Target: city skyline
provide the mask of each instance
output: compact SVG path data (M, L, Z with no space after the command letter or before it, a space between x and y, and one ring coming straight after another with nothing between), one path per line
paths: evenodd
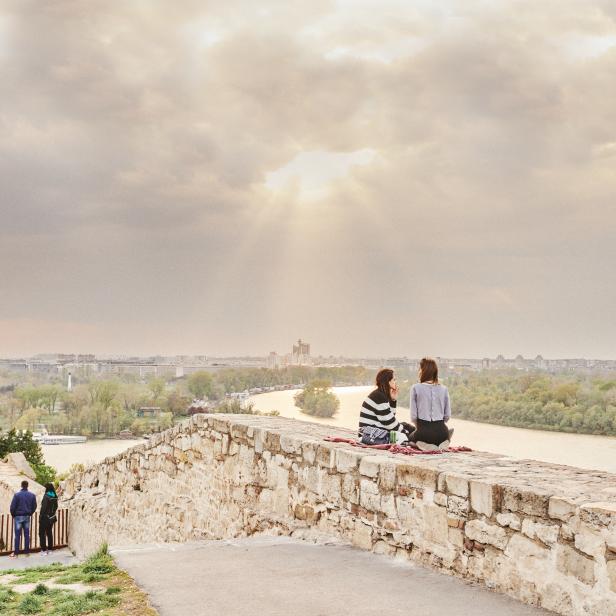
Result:
M518 1L337 0L204 3L181 0L168 7L155 3L56 2L49 4L10 0L0 7L0 68L5 76L0 112L0 355L26 355L53 349L110 354L260 354L283 348L301 332L321 353L394 357L409 353L447 357L535 356L611 358L616 348L616 286L612 282L616 253L614 104L616 56L616 7L605 0L544 2Z

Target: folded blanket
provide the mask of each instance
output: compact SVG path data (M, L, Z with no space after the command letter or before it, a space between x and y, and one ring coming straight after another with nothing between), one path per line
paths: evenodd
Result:
M443 450L423 451L413 447L394 444L372 445L365 445L354 439L341 437L330 436L323 439L326 441L340 443L346 443L356 447L390 451L388 452L409 455L430 455L446 453L453 453L470 452L473 450L464 446L454 446Z

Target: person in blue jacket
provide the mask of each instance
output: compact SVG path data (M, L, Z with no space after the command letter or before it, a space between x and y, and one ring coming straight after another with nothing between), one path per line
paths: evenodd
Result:
M10 512L14 521L14 551L10 556L14 558L19 554L21 541L21 534L24 533L24 553L28 556L30 547L30 526L31 518L37 508L36 496L28 490L29 483L24 480L21 484L21 490L14 495L10 507Z

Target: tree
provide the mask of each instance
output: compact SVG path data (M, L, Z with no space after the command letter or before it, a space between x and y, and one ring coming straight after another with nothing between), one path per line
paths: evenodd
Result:
M313 380L304 389L296 394L294 398L296 406L303 412L310 415L320 417L331 417L336 413L340 405L338 397L330 391L331 383L326 380Z
M205 371L198 371L189 376L188 383L188 388L195 398L200 399L206 399L212 396L215 389L213 379L211 374Z
M43 456L42 450L39 443L33 440L32 433L28 431L22 432L18 432L13 429L4 435L0 436L0 459L11 453L22 452L36 474L36 482L43 484L56 481L56 470L52 467L46 465Z

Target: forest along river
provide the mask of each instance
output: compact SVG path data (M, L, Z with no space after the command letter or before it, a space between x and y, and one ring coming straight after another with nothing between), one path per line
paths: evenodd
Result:
M602 470L616 473L616 438L610 437L542 431L493 425L463 420L455 418L455 399L451 399L453 416L448 425L455 428L453 445L465 445L474 449L502 454L519 458L533 459L584 468ZM340 407L336 415L330 418L317 418L302 413L294 404L293 396L299 390L291 390L267 393L254 396L250 399L258 410L265 412L277 410L281 416L347 428L355 429L358 424L359 410L364 398L374 388L370 387L337 387L332 389L340 399ZM397 408L397 420L410 421L410 410L403 408Z

